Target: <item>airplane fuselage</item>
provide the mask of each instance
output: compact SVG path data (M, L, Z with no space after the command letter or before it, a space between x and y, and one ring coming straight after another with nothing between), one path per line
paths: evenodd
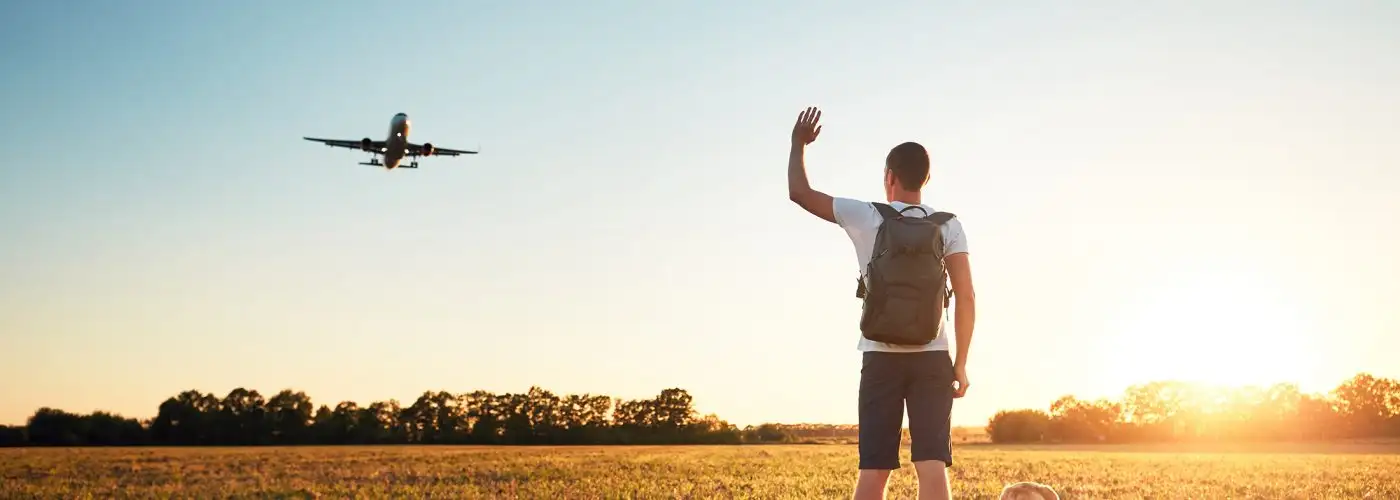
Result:
M405 156L411 124L405 113L398 113L391 120L388 137L385 142L384 158L383 162L386 169L392 169L397 167Z

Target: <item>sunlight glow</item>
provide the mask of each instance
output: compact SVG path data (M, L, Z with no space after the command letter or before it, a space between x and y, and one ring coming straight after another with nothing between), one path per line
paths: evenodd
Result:
M1112 376L1125 385L1154 380L1176 380L1228 386L1258 385L1266 387L1278 383L1295 383L1311 385L1316 374L1313 358L1308 355L1314 345L1315 334L1310 327L1307 305L1274 292L1278 288L1246 276L1216 272L1198 276L1189 282L1180 279L1166 280L1139 294L1129 294L1111 327L1115 333L1108 349Z

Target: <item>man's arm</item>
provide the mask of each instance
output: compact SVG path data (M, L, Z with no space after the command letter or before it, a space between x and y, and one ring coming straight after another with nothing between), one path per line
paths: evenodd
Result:
M836 223L833 206L833 198L827 194L812 188L809 184L805 170L804 145L799 143L794 143L791 148L788 165L788 181L789 199L799 205L807 211L829 222Z
M957 391L959 398L966 392L968 383L966 373L966 366L975 323L976 307L975 293L972 281L968 253L961 252L946 256L945 265L948 270L955 301L955 317L954 321L955 331L956 349L954 366L959 385Z
M832 197L822 192L812 189L808 182L805 167L805 146L815 141L822 129L818 122L822 113L816 107L809 107L799 114L793 129L788 166L788 181L789 199L811 213L829 222L836 223Z

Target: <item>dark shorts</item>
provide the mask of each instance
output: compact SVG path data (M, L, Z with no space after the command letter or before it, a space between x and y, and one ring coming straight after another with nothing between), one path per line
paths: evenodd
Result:
M864 352L859 388L859 469L893 470L900 468L899 457L902 424L906 405L908 411L912 462L939 460L951 467L950 417L953 400L953 372L952 361L948 351L927 351L910 353Z

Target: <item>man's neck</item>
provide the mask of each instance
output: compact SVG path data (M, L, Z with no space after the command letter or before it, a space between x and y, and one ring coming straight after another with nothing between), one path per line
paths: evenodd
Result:
M895 192L891 198L890 202L898 202L910 205L921 205L921 192Z

